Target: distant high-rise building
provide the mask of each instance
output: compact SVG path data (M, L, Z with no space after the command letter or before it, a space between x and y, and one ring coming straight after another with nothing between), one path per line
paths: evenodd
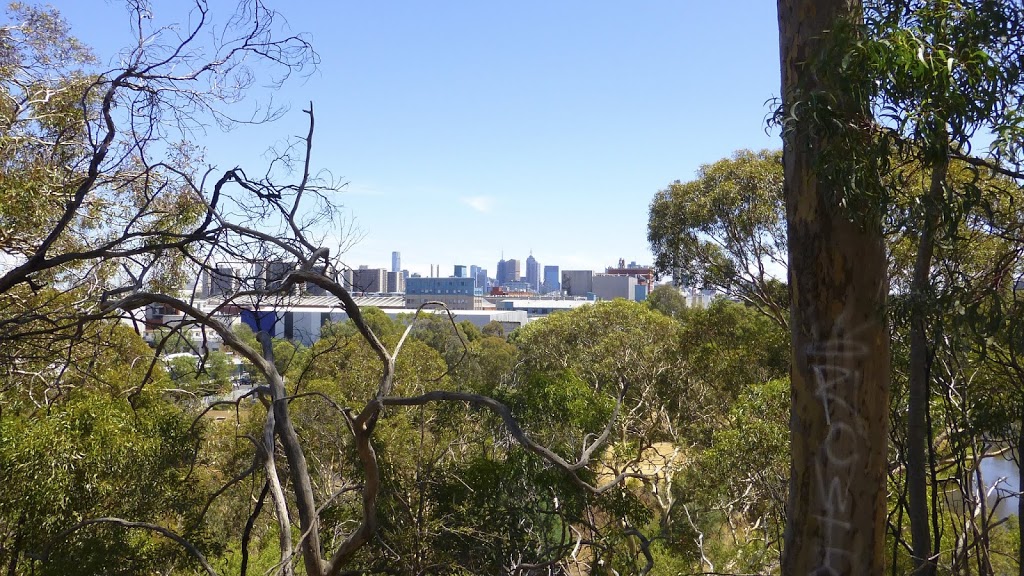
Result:
M353 290L354 274L354 270L350 268L346 268L341 270L341 274L339 279L341 284L345 289L349 290Z
M207 296L219 296L232 293L239 287L239 279L237 273L233 267L227 264L219 264L212 270L205 271L205 280L204 291Z
M540 270L540 263L533 257L531 252L526 261L526 281L531 291L540 292L540 283L541 279Z
M477 287L485 291L491 288L488 276L488 272L486 269L478 268L477 273L473 277L475 278Z
M511 282L518 282L521 278L521 264L517 259L499 260L496 279L499 285Z
M459 278L469 278L470 276L468 273L467 267L464 265L454 265L454 272L453 276Z
M479 274L480 270L481 270L479 266L475 265L470 265L469 269L469 273L470 277L476 278ZM478 286L479 288L479 283Z
M561 289L559 266L553 265L543 266L544 276L542 287L542 293L559 292Z
M376 293L385 292L387 289L387 270L380 268L361 267L353 271L352 288L356 292Z
M391 261L391 272L401 272L401 261L400 252L396 251L393 251Z
M257 264L256 270L257 280L257 288L274 290L280 288L285 277L290 272L296 268L296 263L277 260Z

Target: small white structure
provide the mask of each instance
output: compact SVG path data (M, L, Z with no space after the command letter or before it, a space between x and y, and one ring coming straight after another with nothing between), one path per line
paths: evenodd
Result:
M559 311L568 311L593 303L593 301L582 299L506 299L497 302L496 306L498 310L505 311L525 311L529 318L535 318L544 317Z

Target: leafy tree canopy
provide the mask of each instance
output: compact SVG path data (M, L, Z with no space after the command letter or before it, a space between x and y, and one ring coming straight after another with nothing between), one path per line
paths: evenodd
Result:
M701 166L696 179L684 183L677 180L656 194L651 203L648 233L658 273L672 275L676 284L700 287L712 287L752 305L783 326L789 322L784 289L778 288L787 266L787 249L782 189L783 175L780 151L742 151L735 152L732 158Z

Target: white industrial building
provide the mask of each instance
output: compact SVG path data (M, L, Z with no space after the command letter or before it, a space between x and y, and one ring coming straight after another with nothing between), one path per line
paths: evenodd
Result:
M584 299L505 299L497 302L496 307L498 311L522 311L526 312L527 316L532 319L547 316L555 312L572 310L588 304L594 303L593 301Z
M320 338L322 327L329 323L345 322L349 316L334 296L291 298L287 302L265 303L261 306L242 306L241 320L254 330L264 330L276 337L285 338L309 346ZM496 321L508 332L527 323L529 314L523 310L450 310L456 323L468 321L479 328ZM393 320L402 317L407 318L416 311L405 308L405 299L399 295L355 298L360 307L377 307ZM424 313L447 314L443 309L425 309Z

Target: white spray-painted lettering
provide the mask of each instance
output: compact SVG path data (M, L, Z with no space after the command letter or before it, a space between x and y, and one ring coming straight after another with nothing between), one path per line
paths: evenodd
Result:
M843 567L849 565L852 554L845 545L849 533L853 526L850 502L850 487L856 467L862 456L859 446L867 439L867 424L849 399L860 386L862 375L857 365L868 352L867 347L855 337L861 328L849 331L844 328L844 318L840 317L835 323L830 335L825 338L815 338L805 351L809 367L814 377L815 396L821 403L828 430L815 458L815 471L820 505L814 515L818 522L824 542L822 559L818 567L809 573L813 576L841 576L844 572Z

